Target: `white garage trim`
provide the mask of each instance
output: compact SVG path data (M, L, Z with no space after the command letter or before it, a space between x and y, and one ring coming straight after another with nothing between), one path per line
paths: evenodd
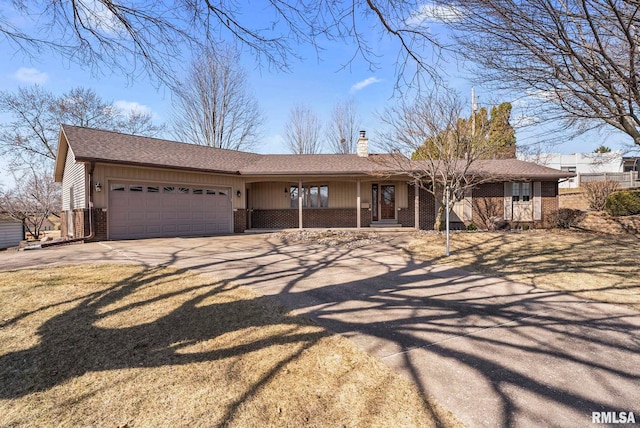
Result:
M217 186L189 185L173 183L131 182L115 180L109 182L108 233L109 239L132 239L157 237L202 236L233 233L232 188L225 186Z

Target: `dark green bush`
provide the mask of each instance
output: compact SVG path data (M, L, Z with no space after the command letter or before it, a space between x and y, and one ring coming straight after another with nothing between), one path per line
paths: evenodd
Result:
M474 231L478 230L478 228L475 224L471 223L470 223L466 225L466 230L469 231Z
M607 198L605 205L606 212L614 216L624 216L640 214L640 191L621 191L610 194Z
M581 210L565 208L562 208L555 211L551 212L548 218L549 226L556 228L563 228L568 229L568 228L577 226L580 222L585 217L585 213Z

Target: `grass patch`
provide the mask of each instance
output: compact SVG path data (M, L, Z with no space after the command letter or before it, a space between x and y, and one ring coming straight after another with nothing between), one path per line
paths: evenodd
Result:
M282 426L455 426L459 424L451 414L434 403L425 401L415 386L337 334L333 335L308 320L290 315L266 299L245 288L214 281L207 277L166 268L149 268L128 265L108 266L59 267L33 270L2 271L0 281L0 426Z
M445 257L445 234L428 234L417 237L408 248L409 253L420 259L450 264L472 271L501 277L549 290L560 290L570 292L582 297L598 301L621 304L640 311L640 240L631 236L612 236L572 231L552 230L535 230L521 233L480 232L468 233L451 233L451 257Z

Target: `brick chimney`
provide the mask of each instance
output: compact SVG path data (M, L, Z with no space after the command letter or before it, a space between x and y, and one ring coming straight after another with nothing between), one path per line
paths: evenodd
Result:
M366 138L366 131L360 131L360 136L357 142L357 155L360 157L368 157L369 153L368 146L368 138Z

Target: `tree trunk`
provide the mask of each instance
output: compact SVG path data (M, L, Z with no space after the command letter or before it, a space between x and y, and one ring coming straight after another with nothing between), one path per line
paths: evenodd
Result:
M444 229L445 225L444 216L445 212L445 208L444 204L440 204L437 212L435 221L434 226L434 230L439 231L445 230Z

